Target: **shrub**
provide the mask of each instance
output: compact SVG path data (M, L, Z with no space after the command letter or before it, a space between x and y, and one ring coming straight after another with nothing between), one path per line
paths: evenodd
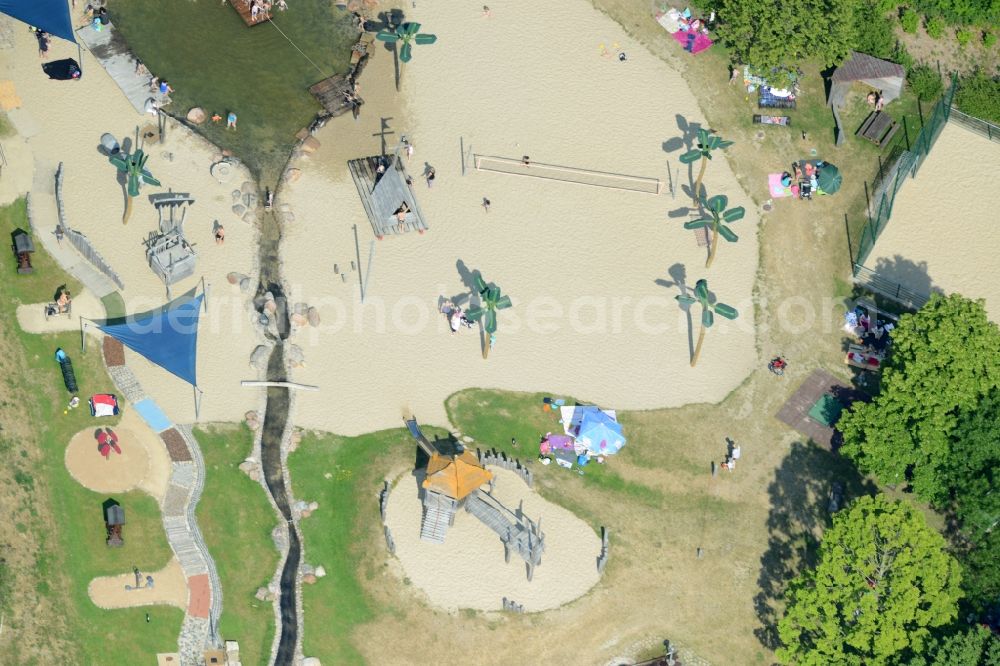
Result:
M852 48L857 51L886 59L892 58L896 42L893 23L884 13L879 13L877 4L873 2L867 2L854 14Z
M936 16L927 21L926 26L927 35L934 39L940 39L943 35L946 24L943 18Z
M983 37L982 38L983 44L986 49L991 49L997 44L998 38L996 34L988 31L983 33Z
M917 12L907 7L900 16L900 22L905 33L916 34L920 21L920 17Z
M973 30L966 28L961 28L956 31L956 40L961 48L965 48L971 41L974 35Z
M909 70L906 77L907 83L920 100L927 101L935 99L941 94L943 88L943 83L940 75L936 69L929 66L921 64L914 67Z
M963 112L995 124L1000 124L1000 80L992 78L979 70L961 79L955 100L957 106Z

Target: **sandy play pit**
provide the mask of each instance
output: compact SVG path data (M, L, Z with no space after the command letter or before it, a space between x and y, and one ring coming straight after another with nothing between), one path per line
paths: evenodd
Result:
M74 435L66 449L65 462L70 473L81 485L99 493L114 493L139 488L161 500L165 492L170 472L170 463L164 444L141 420L139 416L128 409L118 426L110 426L118 436L121 454L112 451L106 460L99 452L95 432L98 428L97 424Z
M153 572L139 572L143 587L135 589L135 575L131 572L115 576L106 576L93 579L88 586L88 594L95 605L105 609L122 608L147 605L172 605L183 609L187 607L188 591L184 575L178 560L174 556L163 569ZM146 575L153 577L153 587L146 586ZM134 589L126 589L127 585Z
M585 594L600 578L595 564L602 544L593 528L567 510L548 502L533 491L513 472L491 467L496 480L493 496L513 511L523 499L525 514L534 521L540 517L546 545L541 563L535 570L532 582L527 581L524 561L513 553L509 564L504 562L504 548L497 534L461 508L442 545L420 540L421 503L418 498L415 478L408 473L399 478L389 497L386 520L396 544L395 555L413 586L425 593L432 604L450 610L465 608L487 611L501 610L503 596L524 606L526 613L559 607Z

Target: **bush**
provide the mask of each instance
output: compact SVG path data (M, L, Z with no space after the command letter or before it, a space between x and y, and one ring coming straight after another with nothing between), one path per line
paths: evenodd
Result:
M925 101L935 100L941 93L943 89L943 83L940 75L936 69L926 65L917 65L909 70L906 77L907 83L920 100Z
M946 24L943 18L936 16L927 21L926 27L927 34L934 39L940 39L943 35Z
M998 39L996 34L986 31L983 35L982 39L984 47L987 49L992 49L997 43Z
M996 124L1000 124L1000 80L989 77L980 70L961 79L959 83L959 88L956 94L955 102L959 109L965 113Z
M973 30L968 28L961 28L956 31L956 40L961 48L965 48L971 41L974 35Z
M896 45L893 22L884 13L879 13L877 4L873 2L867 2L854 14L852 48L856 51L869 54L879 58L891 59Z
M920 17L917 12L907 7L900 16L900 22L905 33L916 34L920 21Z

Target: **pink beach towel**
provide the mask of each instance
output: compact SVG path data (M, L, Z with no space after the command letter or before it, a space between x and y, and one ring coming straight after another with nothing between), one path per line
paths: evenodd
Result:
M704 33L698 32L694 34L694 42L691 48L691 53L696 54L709 48L713 43L711 39ZM687 51L688 47L690 33L685 31L679 31L672 34L675 40L683 46Z
M773 173L768 175L769 192L771 197L776 198L790 197L793 193L791 188L781 184L782 173Z

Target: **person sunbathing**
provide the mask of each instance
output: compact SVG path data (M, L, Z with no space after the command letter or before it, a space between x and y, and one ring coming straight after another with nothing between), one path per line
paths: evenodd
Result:
M62 289L56 302L56 305L59 313L64 313L68 312L71 304L71 297L70 292L66 289Z

